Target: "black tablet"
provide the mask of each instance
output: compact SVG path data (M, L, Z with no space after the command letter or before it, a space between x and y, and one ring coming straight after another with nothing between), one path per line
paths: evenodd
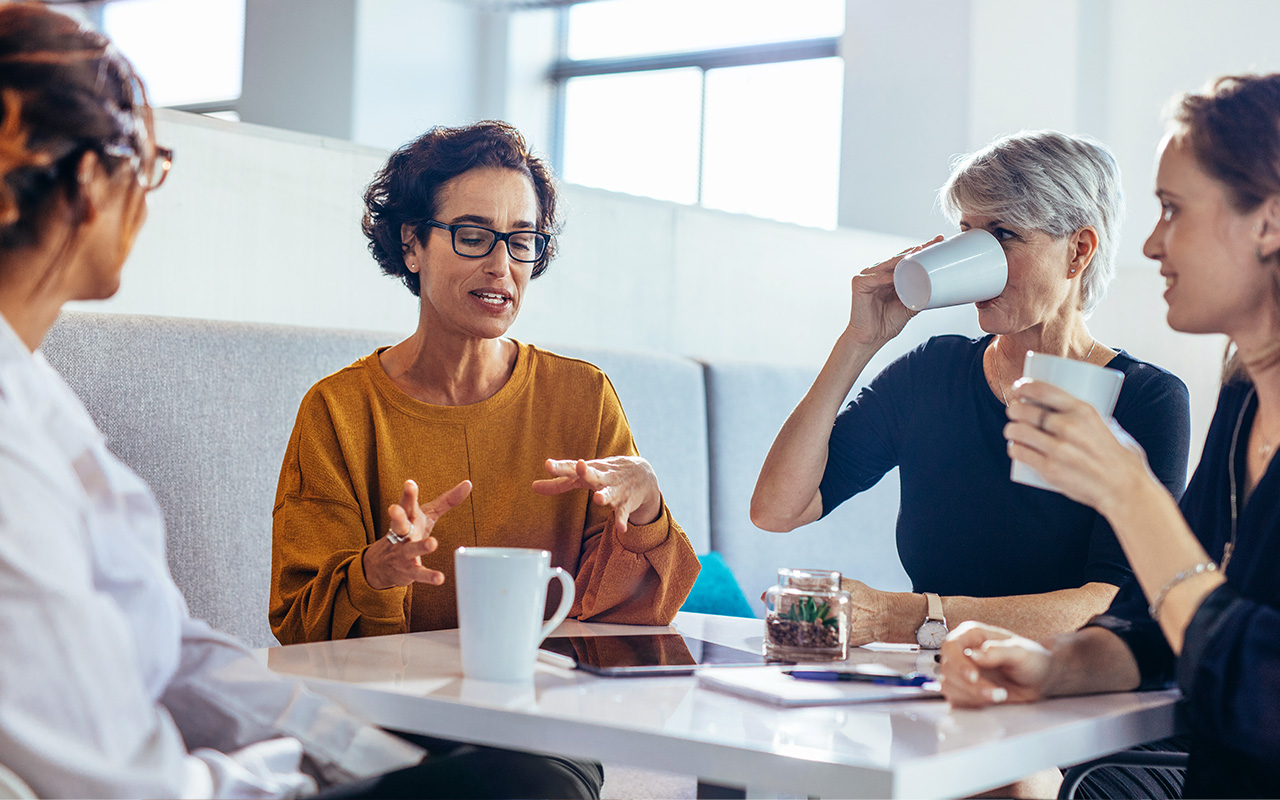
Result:
M691 674L701 666L758 665L766 663L762 653L739 649L675 633L658 634L552 637L543 641L541 649L572 658L579 669L606 676L680 675Z

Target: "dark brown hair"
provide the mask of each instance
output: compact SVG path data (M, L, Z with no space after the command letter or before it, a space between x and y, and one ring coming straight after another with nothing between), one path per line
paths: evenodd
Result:
M104 37L67 16L34 3L0 3L0 176L0 255L37 241L58 196L66 199L73 228L81 222L84 209L77 168L85 152L94 151L109 172L146 152L151 130L150 111L142 85L130 63Z
M475 168L504 168L519 172L531 180L538 203L538 230L552 234L558 233L555 184L550 169L544 160L530 151L523 137L515 127L500 121L483 121L462 127L436 127L394 152L366 190L362 229L369 241L370 252L386 274L400 279L415 296L419 295L419 275L406 267L403 256L405 249L401 235L402 225L411 225L418 241L424 241L429 231L428 220L434 219L444 183ZM531 273L534 279L544 273L555 254L555 241L553 237Z
M1280 195L1280 74L1227 76L1218 78L1202 93L1189 93L1178 98L1171 115L1172 135L1186 145L1204 171L1223 185L1229 201L1238 213L1247 213L1256 209L1270 197ZM1223 381L1244 376L1245 363L1230 344L1224 359ZM1265 263L1271 272L1273 295L1280 305L1280 252L1266 255ZM1275 342L1266 352L1252 355L1249 366L1269 364L1280 358L1280 342Z

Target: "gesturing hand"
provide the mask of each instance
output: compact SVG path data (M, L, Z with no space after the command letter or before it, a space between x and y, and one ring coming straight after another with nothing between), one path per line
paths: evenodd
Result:
M546 470L556 477L534 481L532 487L535 492L546 495L557 495L571 490L584 488L594 491L593 500L598 504L613 507L616 529L619 534L624 533L630 520L634 518L638 524L648 524L657 520L662 508L662 499L655 474L647 460L637 456L615 456L602 459L586 460L562 460L548 459L545 463Z
M418 487L415 481L407 479L399 502L389 507L389 533L396 536L385 536L365 549L362 561L366 582L375 589L386 589L398 586L407 586L417 582L439 585L444 581L443 573L422 566L421 557L437 549L438 542L431 534L437 521L445 513L459 504L469 495L473 484L466 479L423 506L418 505Z

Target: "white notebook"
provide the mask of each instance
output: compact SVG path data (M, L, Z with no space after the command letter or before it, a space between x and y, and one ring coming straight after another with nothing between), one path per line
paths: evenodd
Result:
M698 686L784 707L862 703L895 700L938 698L942 697L937 682L926 683L922 686L896 686L854 681L826 681L798 679L784 673L791 667L771 666L753 667L707 668L697 671Z

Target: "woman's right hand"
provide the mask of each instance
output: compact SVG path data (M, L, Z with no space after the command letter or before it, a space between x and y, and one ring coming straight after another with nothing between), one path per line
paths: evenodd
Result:
M941 234L925 243L906 249L889 259L862 270L851 282L852 295L850 320L848 330L854 340L861 344L880 345L897 336L916 312L911 311L899 300L894 287L893 277L894 269L903 258L943 239Z
M421 557L437 549L438 541L430 535L439 518L462 502L470 493L473 484L466 479L423 506L418 505L418 486L414 480L406 480L400 502L389 507L390 531L404 539L396 544L385 535L364 550L362 561L366 582L374 589L387 589L400 586L408 586L416 582L440 585L445 581L444 573L423 567Z
M947 638L940 651L940 676L943 695L953 706L975 708L1008 702L1030 702L1044 698L1052 666L1052 653L1036 642L998 627L967 621L958 626Z

